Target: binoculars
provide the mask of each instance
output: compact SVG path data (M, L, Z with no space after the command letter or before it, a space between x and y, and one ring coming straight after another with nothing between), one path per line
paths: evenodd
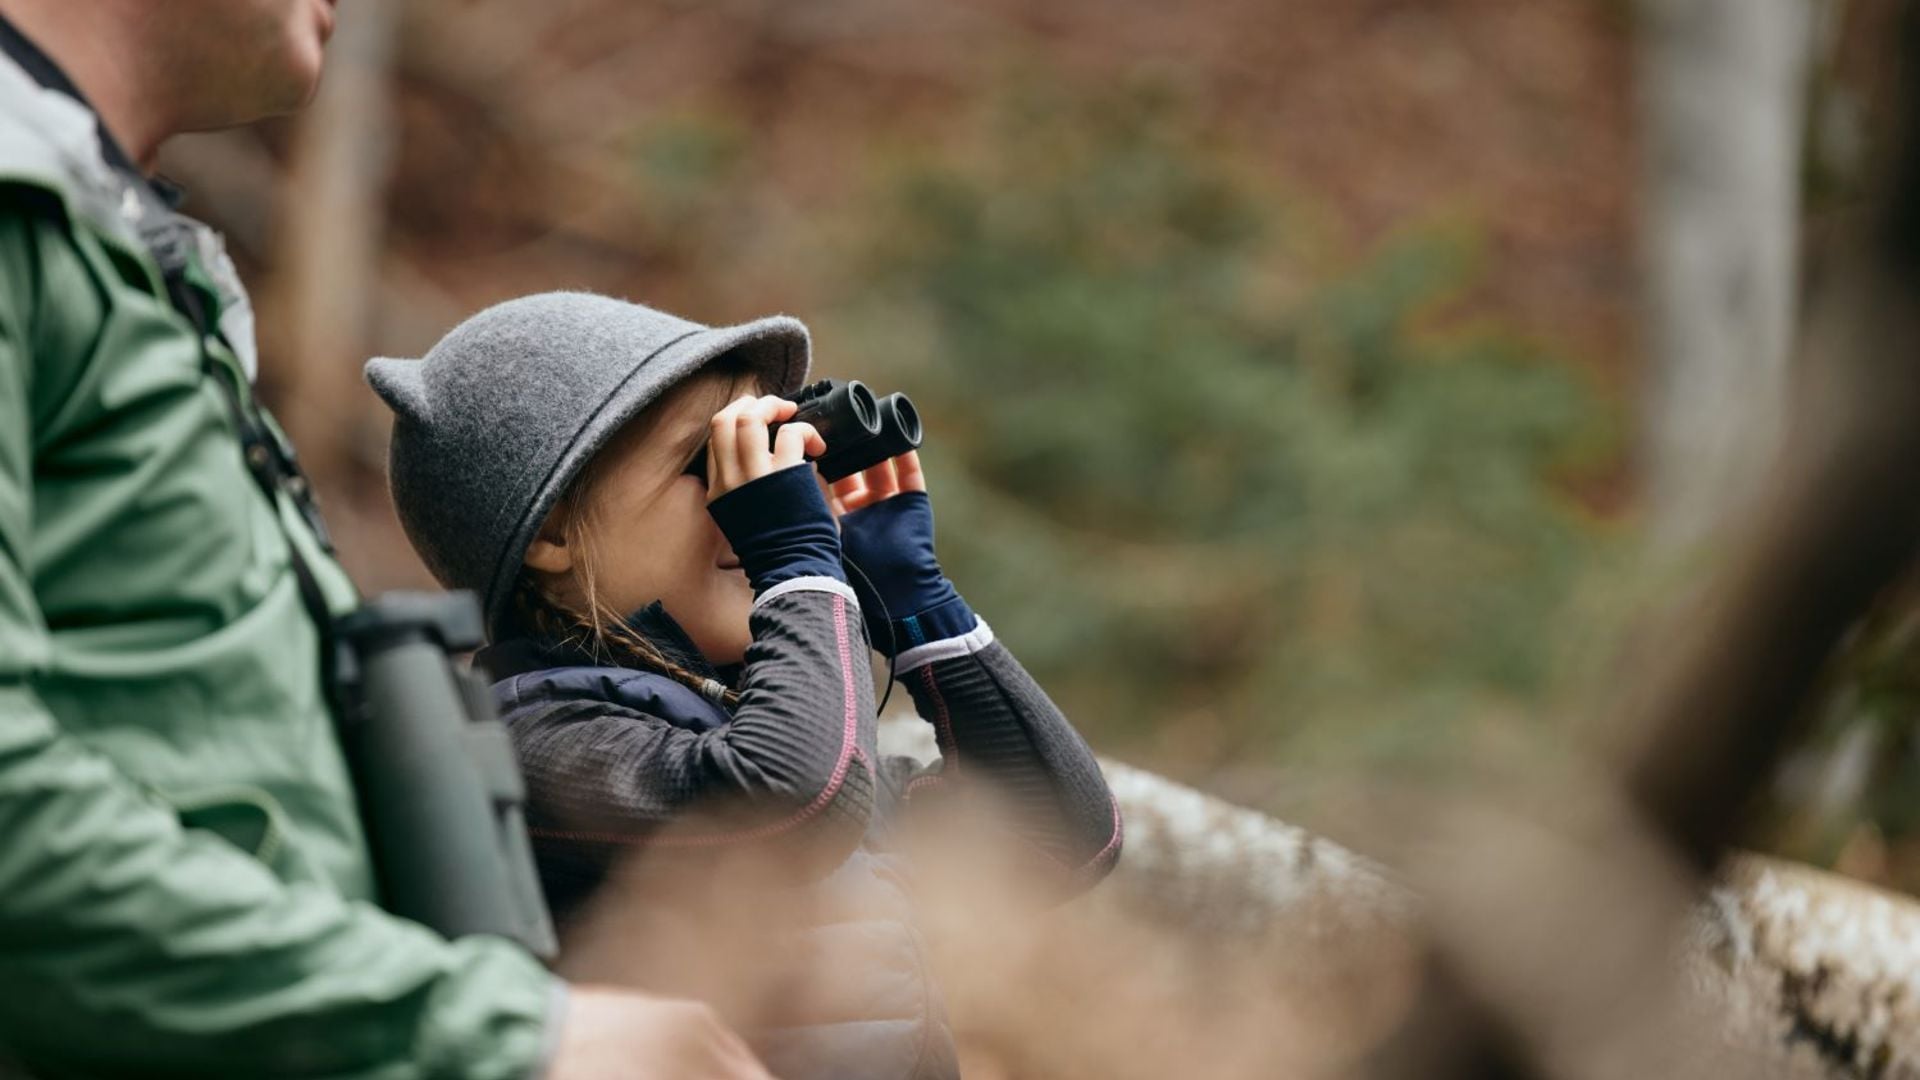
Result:
M483 640L481 611L472 593L387 593L336 621L335 673L343 746L359 794L385 909L453 938L486 933L518 941L537 956L550 959L557 954L556 934L541 890L523 814L524 788L508 732L498 719L486 684L455 665L451 654L477 648Z
M785 423L804 422L813 426L825 440L828 449L815 463L822 477L833 482L919 447L923 436L918 414L908 397L897 392L880 399L860 381L828 379L810 384L788 398L799 405L798 411ZM782 424L774 424L769 432L776 432Z

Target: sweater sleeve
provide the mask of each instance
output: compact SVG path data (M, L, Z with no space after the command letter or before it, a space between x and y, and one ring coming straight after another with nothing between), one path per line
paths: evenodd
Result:
M1006 802L1020 837L1063 874L1063 885L1071 892L1087 888L1105 876L1119 860L1123 831L1119 808L1089 747L1054 703L982 621L969 634L923 644L900 655L897 676L907 685L920 715L934 725L942 760L907 783L904 798L907 804L938 790L984 783Z
M857 604L843 582L811 577L791 579L762 593L753 609L739 706L728 725L698 732L637 711L601 702L576 702L513 720L513 733L529 789L528 822L536 837L599 846L707 847L781 837L790 842L801 873L825 873L845 860L863 838L873 803L875 753L870 662Z

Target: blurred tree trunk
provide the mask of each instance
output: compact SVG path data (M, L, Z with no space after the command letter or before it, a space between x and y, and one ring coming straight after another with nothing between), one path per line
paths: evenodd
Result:
M1652 536L1670 551L1699 541L1757 492L1782 432L1796 303L1796 256L1803 129L1817 5L1827 0L1640 0L1639 105L1643 167L1641 226L1647 367L1643 460Z
M317 99L301 116L273 230L272 318L262 320L275 361L277 411L318 484L335 491L349 477L354 446L368 402L359 374L379 286L384 227L383 202L391 149L391 73L401 5L381 0L361 0L343 11Z

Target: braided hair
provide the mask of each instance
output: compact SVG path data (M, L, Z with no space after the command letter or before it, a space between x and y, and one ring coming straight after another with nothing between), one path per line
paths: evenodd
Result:
M661 674L730 709L737 707L740 693L673 662L643 635L631 628L624 618L601 601L590 585L591 572L583 588L589 600L583 611L543 591L531 573L523 572L516 586L513 601L522 624L544 640L581 649L597 661L649 670Z

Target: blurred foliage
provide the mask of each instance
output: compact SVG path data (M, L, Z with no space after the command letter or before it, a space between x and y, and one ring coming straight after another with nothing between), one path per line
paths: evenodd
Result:
M727 237L721 235L740 214L739 180L752 161L752 134L729 115L692 113L671 115L653 123L637 136L631 151L638 197L649 209L646 247L656 259L685 259Z
M1595 340L1592 320L1549 322L1550 345L1512 334L1518 273L1544 275L1549 296L1584 278L1497 229L1537 219L1538 205L1481 203L1486 219L1416 220L1362 247L1323 210L1431 149L1355 140L1289 185L1288 143L1251 133L1204 76L1094 80L997 54L946 89L909 89L881 122L756 61L752 86L689 98L639 120L622 142L620 261L645 272L635 296L711 319L762 314L770 306L807 317L815 330L819 369L910 391L928 415L943 559L974 603L1104 749L1258 799L1231 767L1315 764L1329 756L1412 757L1421 771L1471 736L1541 729L1543 717L1580 714L1634 670L1623 647L1639 618L1687 595L1718 551L1699 564L1651 567L1583 500L1621 509L1620 402L1600 391L1563 355L1570 347L1606 359L1624 350ZM1762 847L1920 890L1920 591L1892 604L1856 635L1822 703L1821 732L1778 783ZM1809 202L1817 208L1845 197L1869 153L1865 87L1837 84L1838 54L1824 61L1810 120ZM1473 162L1501 159L1512 125L1441 129L1455 143L1471 133ZM1525 196L1550 167L1538 145L1522 141L1513 186L1478 189ZM1579 130L1584 146L1601 130L1574 100L1551 100L1552 122L1523 129ZM1630 291L1631 275L1608 276L1605 246L1576 250L1604 296ZM1630 177L1605 173L1612 157L1580 158L1581 184L1557 192L1619 189ZM1375 55L1373 87L1398 107L1411 90L1384 76L1405 66ZM1582 227L1606 223L1608 200L1574 202L1557 212ZM1433 207L1464 159L1436 162ZM1323 114L1290 112L1289 132L1318 132ZM1541 70L1566 70L1583 54L1563 48ZM1483 235L1500 244L1503 266L1482 264ZM1583 87L1579 102L1599 102L1606 80Z
M1814 738L1789 760L1768 802L1770 820L1763 832L1773 850L1876 882L1920 892L1920 581L1911 581L1884 599L1877 611L1856 630L1829 675L1827 688L1820 701Z
M969 138L898 150L848 228L854 263L827 322L842 354L828 366L910 389L927 415L944 561L971 599L1065 705L1110 740L1153 741L1158 760L1185 769L1212 768L1321 734L1338 743L1448 737L1451 721L1537 698L1549 672L1553 621L1596 543L1560 481L1611 454L1611 412L1569 367L1541 349L1466 318L1455 303L1478 272L1472 230L1434 226L1407 231L1345 266L1295 200L1212 141L1187 102L1152 85L1074 94L1054 85L1009 93Z

